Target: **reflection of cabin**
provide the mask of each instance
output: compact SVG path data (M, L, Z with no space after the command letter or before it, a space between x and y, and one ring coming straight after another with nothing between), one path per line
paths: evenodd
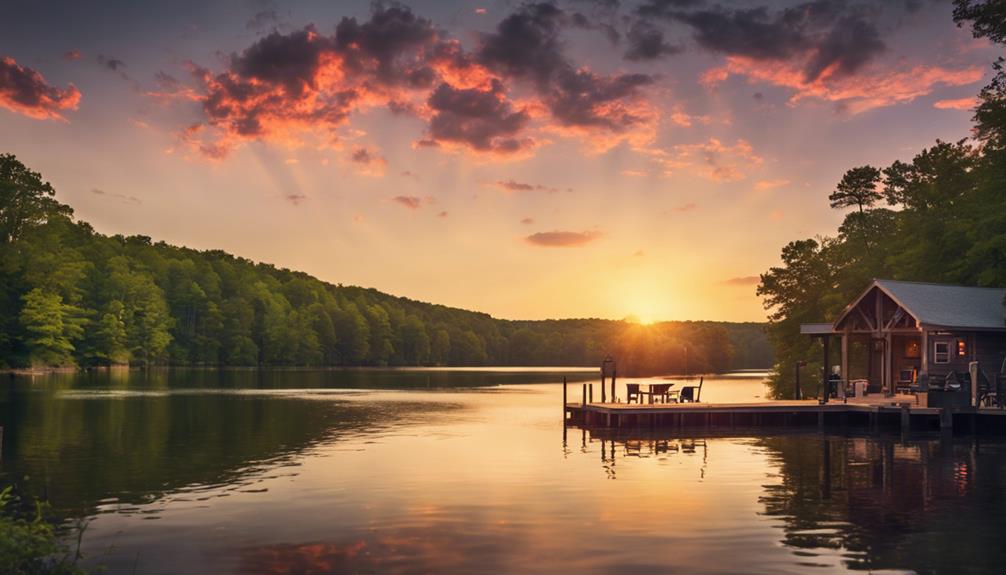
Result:
M805 324L800 327L802 333L823 338L826 351L832 336L841 339L841 379L862 379L868 381L868 392L891 394L912 389L922 374L928 374L930 382L941 381L952 371L967 375L970 362L978 361L980 368L990 375L1001 371L1006 353L1006 289L970 287L886 280L874 280L862 294L845 307L832 324Z

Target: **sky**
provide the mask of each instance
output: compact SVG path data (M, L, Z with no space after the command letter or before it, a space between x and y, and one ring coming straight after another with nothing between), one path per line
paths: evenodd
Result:
M969 136L972 99L988 78L996 50L953 24L950 1L916 0L855 1L571 0L551 3L483 2L217 1L100 2L7 0L0 21L0 152L13 154L52 183L60 199L103 234L137 234L198 249L217 249L311 274L323 280L518 319L593 317L618 319L763 321L767 315L755 293L758 275L779 262L780 249L791 240L833 234L844 213L829 208L827 197L847 169L866 164L883 167L935 143Z

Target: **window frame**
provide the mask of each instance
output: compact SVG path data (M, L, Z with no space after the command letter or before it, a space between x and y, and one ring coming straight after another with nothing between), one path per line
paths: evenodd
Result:
M943 365L951 363L951 358L952 354L950 341L935 341L933 349L933 363ZM944 347L944 351L942 353L944 358L941 362L940 357L941 353L939 350L940 345Z

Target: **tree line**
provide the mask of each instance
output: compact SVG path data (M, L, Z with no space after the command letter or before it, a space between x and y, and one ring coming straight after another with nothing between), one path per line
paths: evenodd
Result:
M361 366L598 365L606 355L615 356L623 373L700 372L721 371L737 367L768 367L771 354L760 325L701 322L668 322L645 326L630 322L593 319L542 321L506 321L485 314L395 297L372 289L328 284L306 274L244 259L218 250L200 251L153 241L148 236L106 236L74 218L72 208L57 201L51 184L8 153L0 157L0 367L142 365L245 366Z
M1001 56L993 65L993 80L979 92L974 110L972 137L951 142L938 140L909 161L896 161L887 167L861 166L848 170L828 198L833 209L851 209L834 236L792 241L782 249L782 265L762 273L758 291L770 313L769 337L775 352L775 366L770 385L777 397L792 396L796 362L807 361L809 373L818 374L823 364L820 343L799 334L799 324L834 319L839 311L875 278L883 278L979 286L1006 286L1006 62ZM986 38L1000 45L1006 44L1006 0L955 0L954 19L959 26L970 25L976 38Z

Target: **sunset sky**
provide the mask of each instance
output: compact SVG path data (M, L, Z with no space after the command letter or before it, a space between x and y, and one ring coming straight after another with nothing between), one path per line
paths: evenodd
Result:
M790 240L832 233L844 214L828 207L827 196L846 169L868 163L879 166L910 157L939 138L952 140L968 136L971 100L988 76L996 51L952 23L950 1L729 2L712 0L572 1L536 5L511 2L273 2L266 0L128 2L60 2L7 0L0 12L0 147L50 179L61 199L102 233L138 234L199 249L217 249L303 271L330 282L373 287L393 294L520 319L571 317L762 320L766 315L755 293L757 275L778 262L779 249Z

